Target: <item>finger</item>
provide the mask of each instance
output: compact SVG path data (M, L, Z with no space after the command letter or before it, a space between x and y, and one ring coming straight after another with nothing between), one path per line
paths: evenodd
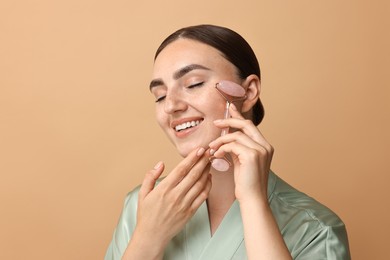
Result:
M228 127L236 129L246 133L247 135L252 136L259 134L259 130L258 129L253 123L251 120L238 118L228 118L226 119L219 119L214 121L214 124L219 128L224 128Z
M167 188L172 188L174 187L183 180L183 179L200 158L202 158L202 157L205 152L205 148L201 147L194 150L176 166L168 176L164 179L159 186L163 184L163 187L167 186Z
M241 131L237 131L220 137L210 143L209 146L213 151L216 151L221 145L233 142L236 142L243 145L253 149L260 150L261 150L263 146L268 152L273 152L273 148L264 138L260 143L255 141Z
M229 109L230 116L233 118L244 119L245 119L243 115L237 110L237 108L234 103L231 103Z
M250 148L238 143L234 142L222 145L214 154L215 157L222 158L226 153L230 153L235 155L238 159L240 163L253 163L259 161L259 160L265 162L267 166L268 165L269 165L272 159L273 154L272 152L268 152L264 147L260 146L259 145L259 149L254 149Z
M177 186L177 189L179 193L183 195L187 193L196 182L200 179L202 175L205 170L209 169L210 165L209 157L209 153L207 152L196 162L188 173L181 181Z
M140 188L139 195L139 200L142 201L153 189L157 180L161 175L165 167L163 161L162 163L161 161L157 163L154 168L147 173L144 178L142 184Z
M204 189L206 184L207 184L209 172L210 172L210 164L208 163L207 165L201 174L201 175L198 180L194 183L193 184L183 196L183 202L187 205L191 205L194 200Z
M257 127L255 126L251 120L245 119L231 118L227 118L229 119L223 119L215 120L214 123L218 128L222 128L222 129L227 127L236 129L244 133L252 139L258 143L264 145L268 144L268 143Z
M193 212L195 212L202 204L208 198L212 185L212 178L211 174L207 174L207 176L206 185L205 185L203 190L195 197L190 207Z

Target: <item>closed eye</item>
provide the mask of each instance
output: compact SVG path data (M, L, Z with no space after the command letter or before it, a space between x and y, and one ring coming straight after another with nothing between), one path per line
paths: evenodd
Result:
M185 88L190 89L203 86L205 82L201 82L197 83L190 85ZM162 101L166 98L165 94L164 96L157 97L155 101L157 103Z
M161 96L157 98L156 98L155 102L157 103L165 99L166 96Z
M200 83L193 84L188 86L187 88L192 89L190 88L200 87L204 85L204 82L198 82Z

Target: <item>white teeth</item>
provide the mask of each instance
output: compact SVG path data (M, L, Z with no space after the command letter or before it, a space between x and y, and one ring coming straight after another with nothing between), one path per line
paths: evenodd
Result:
M201 120L196 120L198 121L193 121L184 123L176 126L175 129L176 131L180 131L185 129L188 128L196 126L200 124Z

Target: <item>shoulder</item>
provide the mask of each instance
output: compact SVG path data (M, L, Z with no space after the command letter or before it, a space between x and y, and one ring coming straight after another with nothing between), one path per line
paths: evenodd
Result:
M120 217L116 227L111 241L105 255L105 260L121 259L122 255L126 248L130 239L136 224L136 220L138 196L140 186L138 186L128 193L125 198L124 203Z
M295 259L310 259L315 256L315 259L349 259L349 251L348 240L345 225L338 215L330 209L313 198L298 190L293 187L271 172L273 180L272 190L269 199L271 208L287 246Z
M135 228L137 219L138 197L141 186L140 184L128 192L124 200L124 204L122 210L118 223L114 231L113 237L108 248L105 256L105 260L112 259L121 259ZM157 181L160 182L160 180Z
M129 192L127 194L125 197L123 206L118 226L122 226L120 227L123 228L130 229L126 232L132 233L133 229L135 228L138 203L138 196L140 188L140 185L139 185Z
M137 205L138 200L138 196L141 185L138 185L129 192L127 194L125 197L124 203L124 207L132 207L136 205Z
M278 211L282 211L287 214L288 218L294 217L290 215L296 216L296 214L301 213L303 217L309 221L317 222L319 226L333 226L344 225L341 219L330 209L324 205L313 198L302 192L296 189L274 174L275 179L273 189L270 195L270 204L272 209L276 211L276 214L281 213Z

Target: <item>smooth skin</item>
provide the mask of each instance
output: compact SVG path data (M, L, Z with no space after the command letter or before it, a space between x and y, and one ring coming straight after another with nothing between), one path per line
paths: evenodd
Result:
M129 244L122 259L162 259L165 248L169 242L184 226L187 221L191 218L202 203L206 200L211 187L211 177L209 173L209 157L204 148L198 148L192 152L164 179L154 188L155 183L162 173L164 169L163 163L159 163L145 176L139 192L137 217L137 225Z
M287 248L281 235L268 203L267 192L268 175L273 154L273 148L265 139L257 128L251 121L246 119L238 112L236 107L233 104L230 109L231 119L218 120L214 123L220 128L229 127L238 129L239 130L221 137L210 143L211 149L216 150L213 156L220 157L227 153L231 155L233 159L234 169L235 195L240 205L244 229L244 236L248 259L291 259L291 256Z
M202 43L187 39L178 39L167 46L155 60L151 90L156 99L156 115L157 121L184 159L155 187L156 180L163 174L164 166L161 162L146 175L140 189L138 204L137 225L122 259L162 259L165 248L169 242L185 225L204 201L207 201L211 231L211 236L215 232L233 202L237 199L240 205L244 228L244 236L248 259L291 259L268 203L267 194L267 184L273 152L272 146L268 143L254 124L247 118L260 93L260 79L254 74L243 80L239 78L235 66L229 62L214 48ZM230 107L231 118L223 119L225 101L215 89L215 83L222 80L229 80L240 84L246 90L246 99ZM222 157L227 154L232 158L233 165L228 172L220 173L210 167L209 156ZM201 124L177 133L175 126L184 122L198 120ZM220 137L221 129L231 127L231 133Z

